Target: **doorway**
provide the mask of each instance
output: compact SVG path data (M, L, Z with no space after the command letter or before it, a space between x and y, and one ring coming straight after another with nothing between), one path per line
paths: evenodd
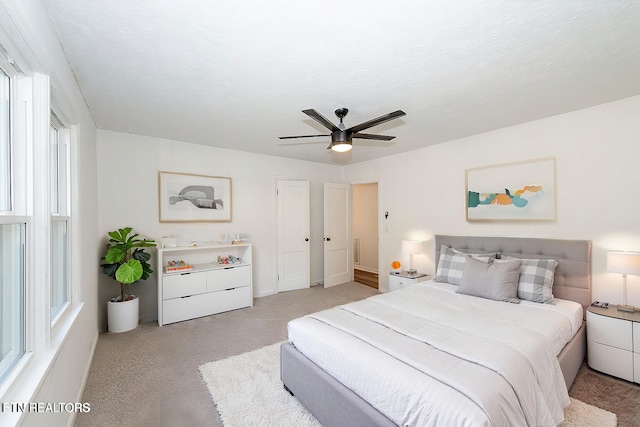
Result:
M352 184L352 212L353 234L353 257L354 281L378 289L379 285L378 246L379 241L378 230L378 182Z

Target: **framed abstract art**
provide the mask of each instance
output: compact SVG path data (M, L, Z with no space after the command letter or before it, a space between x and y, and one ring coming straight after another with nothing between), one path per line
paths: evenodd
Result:
M539 159L475 168L466 170L466 184L465 193L466 217L467 221L516 220L556 220L556 181L555 158L543 158Z
M231 178L159 171L158 175L159 201L159 222L216 222L231 221Z

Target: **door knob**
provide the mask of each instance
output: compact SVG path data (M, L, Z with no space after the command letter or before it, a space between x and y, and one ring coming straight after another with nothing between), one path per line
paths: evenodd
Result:
M309 240L309 238L305 238L305 241L308 242Z

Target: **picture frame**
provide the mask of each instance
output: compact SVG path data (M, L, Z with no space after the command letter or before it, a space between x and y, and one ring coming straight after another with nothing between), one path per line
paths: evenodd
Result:
M209 176L194 174L158 171L159 222L227 222L231 221L232 204L231 177Z
M499 221L522 220L536 220L551 221L556 220L556 174L555 157L544 158L468 169L465 172L465 208L467 221Z

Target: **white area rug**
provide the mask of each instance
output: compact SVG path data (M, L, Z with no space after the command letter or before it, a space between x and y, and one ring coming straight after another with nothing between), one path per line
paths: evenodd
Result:
M260 349L222 360L208 363L199 367L225 427L274 426L319 427L320 423L292 396L285 391L280 380L279 366L280 342ZM616 427L617 419L615 414L571 398L571 404L564 413L566 418L560 427Z

